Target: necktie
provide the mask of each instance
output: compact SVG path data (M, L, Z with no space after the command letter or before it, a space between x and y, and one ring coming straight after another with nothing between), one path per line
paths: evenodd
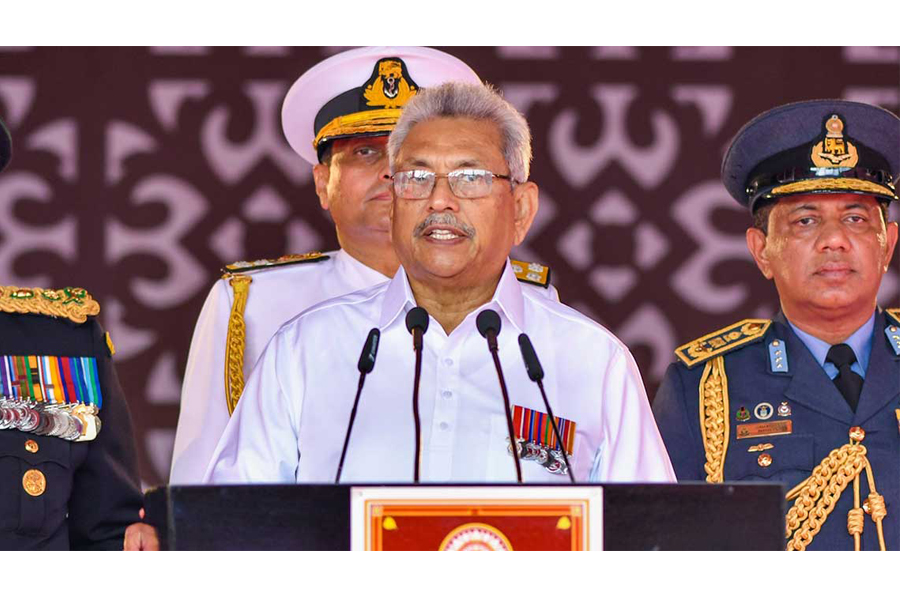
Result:
M855 354L848 344L838 344L830 347L825 361L832 363L840 372L833 382L844 397L851 409L856 413L864 378L851 370L851 366L856 360Z

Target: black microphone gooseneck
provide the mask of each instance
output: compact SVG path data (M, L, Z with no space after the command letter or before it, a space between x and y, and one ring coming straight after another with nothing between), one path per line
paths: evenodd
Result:
M510 442L515 465L518 484L523 482L519 455L517 449L517 444L513 424L508 393L499 358L497 337L501 328L501 321L499 315L493 310L487 309L478 314L476 321L476 325L479 332L487 341L497 373L503 398Z
M410 310L406 316L406 327L413 337L413 347L416 356L413 397L413 413L415 429L414 483L419 483L420 477L421 447L421 423L419 411L419 391L422 363L423 337L429 325L429 315L425 309L417 306Z
M336 484L339 482L347 451L352 430L355 420L359 402L366 375L372 371L374 367L380 336L380 329L374 328L369 332L361 353L358 363L358 369L360 373L358 388L351 412L340 459L335 479Z
M519 335L518 340L522 356L525 363L527 374L532 381L536 382L540 390L556 439L560 446L563 458L571 483L576 484L575 479L571 468L568 459L564 440L560 434L558 424L554 416L546 395L542 381L544 376L544 372L533 347L527 334L523 333Z

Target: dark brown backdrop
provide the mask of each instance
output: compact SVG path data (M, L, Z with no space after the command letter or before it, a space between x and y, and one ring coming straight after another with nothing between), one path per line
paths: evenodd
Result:
M84 286L102 303L101 317L118 347L117 366L135 417L144 482L157 484L167 478L183 371L194 322L220 266L233 260L336 247L333 229L315 201L309 167L290 151L280 131L280 104L286 89L301 72L339 48L202 48L102 49L2 48L0 52L0 114L12 130L17 151L10 169L0 179L0 283L28 286ZM728 197L718 180L719 163L730 138L752 116L777 104L808 98L843 97L900 109L900 50L896 48L464 48L445 48L473 66L485 80L498 85L531 122L535 143L533 178L541 187L542 210L525 246L515 256L550 264L563 301L596 318L631 346L652 395L676 344L746 316L767 316L777 309L776 296L749 260L742 237L749 217ZM896 303L900 281L893 270L884 281L882 303Z

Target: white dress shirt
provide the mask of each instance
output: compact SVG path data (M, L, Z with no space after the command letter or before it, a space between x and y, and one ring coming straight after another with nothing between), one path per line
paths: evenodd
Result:
M225 355L229 316L233 302L233 289L228 281L220 279L212 288L204 304L194 332L183 383L180 412L176 434L170 479L170 484L196 484L201 482L220 437L229 420L225 388ZM244 355L245 381L268 341L281 325L304 310L325 300L387 281L385 276L340 250L328 253L330 260L272 267L248 273L252 278L244 315L246 327L246 345Z
M573 468L577 481L630 482L671 482L676 479L653 417L637 366L625 345L606 329L572 309L549 299L543 291L518 284L508 262L491 302L469 314L449 336L433 318L424 337L423 363L419 398L422 429L422 482L514 482L516 477L498 378L485 341L476 329L476 316L484 307L496 310L501 317L500 356L512 404L545 413L539 390L527 376L516 337L523 331L529 334L546 374L544 384L555 416L576 422ZM285 324L270 342L250 376L241 399L217 447L205 480L214 483L279 482L333 482L358 381L357 360L370 328L378 327L382 334L374 370L367 376L341 478L342 482L410 482L413 476L414 428L412 413L414 354L404 315L416 304L402 267L390 282L321 303ZM550 473L536 461L522 461L523 482L569 482L566 476Z

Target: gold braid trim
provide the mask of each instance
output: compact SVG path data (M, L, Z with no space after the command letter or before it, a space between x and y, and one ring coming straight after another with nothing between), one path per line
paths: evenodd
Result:
M10 313L33 314L40 314L48 316L65 318L77 323L84 323L88 316L97 316L100 311L99 305L85 289L69 287L58 290L35 288L21 288L14 286L0 286L0 311Z
M712 483L721 483L724 478L724 466L730 434L728 385L723 356L719 355L706 363L699 385L700 409L700 428L703 438L706 461L704 468L707 474L706 481Z
M771 193L775 195L826 190L840 190L857 191L887 196L897 199L897 195L891 188L868 181L852 178L812 178L780 186L772 189Z
M887 516L883 497L877 493L870 463L866 457L867 449L857 442L851 442L831 451L813 471L811 476L796 486L786 496L786 500L795 500L786 517L786 551L804 551L819 532L851 480L854 484L854 508L848 512L848 533L853 536L855 549L860 550L860 539L863 529L863 511L859 506L859 477L864 469L867 474L870 492L869 497L869 509L878 531L880 550L885 550L882 521Z
M314 150L324 139L342 135L354 135L365 133L391 132L396 124L402 112L400 108L388 109L366 110L337 117L324 126L316 136L313 142Z
M252 278L246 275L235 275L228 278L234 292L234 299L229 318L226 342L225 371L225 379L226 401L229 415L233 414L244 387L244 377L243 373L246 336L246 330L244 315L250 285Z

